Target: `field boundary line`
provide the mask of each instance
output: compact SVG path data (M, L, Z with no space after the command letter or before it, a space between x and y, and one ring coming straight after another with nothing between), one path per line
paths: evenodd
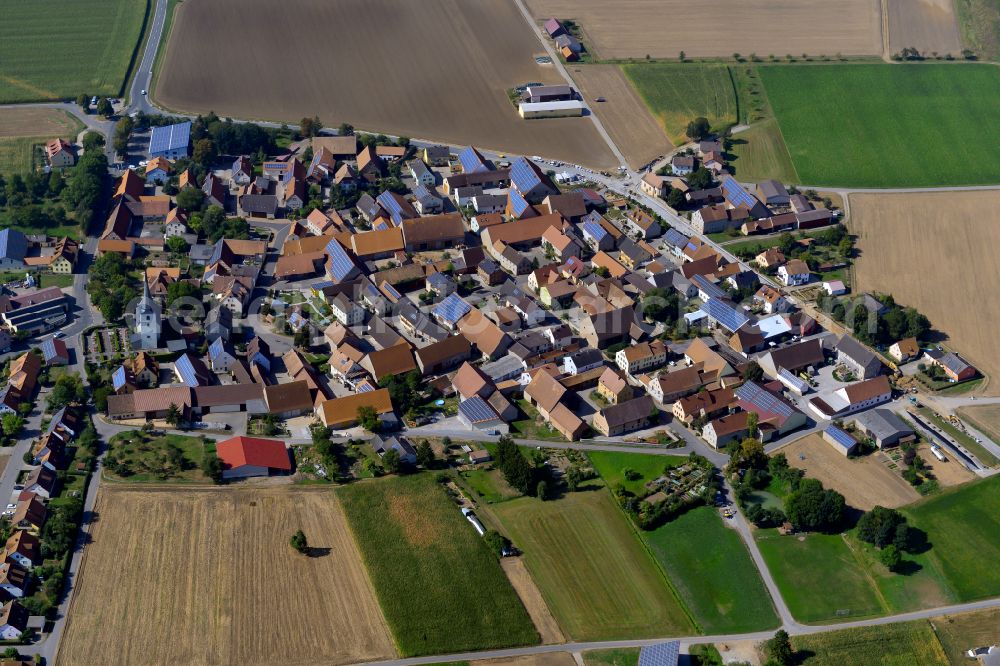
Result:
M843 532L840 537L856 562L864 573L865 578L871 587L883 610L886 615L891 614L892 610L887 600L883 595L869 569L868 563L864 561Z
M638 532L638 528L611 492L606 481L602 480L604 487L603 491L609 494L613 504L639 542L647 556L653 563L660 576L665 582L672 593L694 629L704 635L704 629L694 616L686 603L681 597L678 590L670 579L663 567L654 555L645 539Z

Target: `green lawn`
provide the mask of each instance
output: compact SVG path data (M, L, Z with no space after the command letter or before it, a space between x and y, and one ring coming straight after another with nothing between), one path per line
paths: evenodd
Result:
M1000 163L995 148L1000 142L1000 68L981 64L923 64L908 65L866 64L758 67L769 99L800 180L811 186L899 187L992 184L1000 182Z
M759 181L773 178L785 183L795 183L800 182L777 122L774 118L767 118L747 129L732 136L729 151L729 165L737 178L743 181Z
M539 637L525 609L494 556L430 473L358 482L337 491L359 546L383 611L402 656L457 652L465 650L505 647L538 643Z
M123 86L135 48L140 39L148 2L141 0L49 0L42 4L9 0L0 0L0 90L0 103L73 98L80 93L117 96Z
M687 461L687 457L599 451L589 451L588 455L598 473L607 483L610 488L621 482L626 490L638 495L645 494L644 487L646 483L662 475L665 469L679 466ZM626 469L632 470L638 478L627 479L624 473Z
M717 511L710 507L699 507L686 513L651 532L642 532L643 537L693 615L707 634L743 633L774 628L779 624L773 605L750 555L737 532L725 526Z
M938 565L960 601L976 600L1000 595L1000 569L996 564L1000 559L1000 477L992 477L950 490L902 509L912 524L926 532L932 545L927 556Z
M640 648L612 648L614 649L592 650L584 652L582 656L586 666L637 666Z
M832 620L843 620L885 614L888 610L880 600L863 567L840 535L811 534L802 536L779 536L775 530L762 530L757 532L757 543L789 609L798 621L810 623Z
M929 624L925 620L874 627L865 627L794 637L792 642L801 659L798 663L807 666L943 666L948 663L943 650Z
M35 137L8 137L0 138L0 174L6 174L23 173L33 170L36 164L40 164L40 160L35 159L36 147L42 145L52 137L33 136Z
M523 399L516 402L523 417L510 423L511 435L517 438L556 441L565 441L565 437L557 430L551 427L545 420L540 418L538 411L527 400Z
M688 123L696 117L703 116L707 118L714 129L722 129L736 123L739 115L736 95L728 66L712 64L701 65L695 64L641 63L624 65L622 69L665 130L669 138L677 145L687 142L685 131Z
M478 468L460 472L460 477L465 483L479 498L488 503L495 503L519 497L520 493L515 490L504 480L500 471L496 469Z
M210 479L202 473L200 466L205 452L205 443L201 438L172 434L152 436L137 430L116 434L109 442L109 452L104 465L104 473L108 478L135 483L211 483Z
M534 498L526 497L490 506L490 510L517 547L523 550L526 564L554 616L565 633L574 640L604 640L687 634L693 631L691 623L659 569L606 489L601 484L591 484L556 500L544 502Z

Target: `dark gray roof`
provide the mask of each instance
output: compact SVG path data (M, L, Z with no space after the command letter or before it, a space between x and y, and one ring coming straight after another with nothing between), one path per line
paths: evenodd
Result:
M836 349L863 367L867 367L875 363L881 363L874 353L869 350L856 340L848 335L843 335L837 342Z
M897 435L905 436L914 434L913 430L895 413L887 409L873 409L855 416L853 422L862 428L878 441Z
M275 214L278 208L278 200L275 195L263 194L248 194L241 197L240 202L240 206L245 212L254 213L258 213Z
M607 407L602 410L609 428L614 428L620 425L640 420L647 417L651 414L654 404L650 396L646 395L628 401Z

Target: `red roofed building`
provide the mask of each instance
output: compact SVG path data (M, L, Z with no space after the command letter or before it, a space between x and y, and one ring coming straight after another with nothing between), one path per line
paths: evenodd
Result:
M217 456L221 460L223 469L222 475L224 479L235 479L269 475L273 471L289 473L292 468L288 452L285 443L281 441L240 436L217 443Z

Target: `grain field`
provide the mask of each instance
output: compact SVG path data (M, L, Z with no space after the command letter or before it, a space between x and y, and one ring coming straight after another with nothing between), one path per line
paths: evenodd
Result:
M552 17L575 20L583 30L587 45L602 59L653 58L677 58L681 50L689 57L727 57L737 52L745 56L754 53L762 57L772 54L782 58L787 54L865 55L882 54L880 0L794 0L778 3L767 0L705 0L695 3L678 0L526 0L532 14L538 21Z
M953 0L888 0L889 38L890 53L896 53L905 47L916 48L923 53L951 54L958 57L962 49L962 45Z
M990 378L983 390L990 395L1000 395L1000 357L997 352L995 332L1000 325L1000 257L995 250L1000 244L1000 190L905 194L854 194L850 196L850 229L859 236L859 258L855 263L855 283L859 291L875 291L892 294L898 303L915 307L929 318L933 327L948 335L947 345L957 351Z
M278 4L264 0L185 0L177 11L154 98L169 109L204 112L213 110L221 115L297 123L302 117L316 115L330 127L346 121L361 129L458 144L475 144L491 149L556 158L599 168L617 167L616 160L588 117L523 121L507 97L507 89L527 83L565 83L552 65L540 66L534 59L544 48L514 4L505 0L427 0L419 3L402 0L289 0Z
M329 490L278 488L160 489L104 488L98 497L92 543L88 545L58 660L61 666L100 664L183 664L190 665L227 664L267 665L304 664L335 665L395 656L392 642L361 559L336 498ZM299 555L287 543L294 530L302 528L314 550L312 556Z
M612 139L625 156L630 166L635 169L672 150L672 144L635 89L628 81L619 66L614 65L582 65L569 68L569 72L582 96L599 118ZM606 101L596 102L597 97L603 97Z

